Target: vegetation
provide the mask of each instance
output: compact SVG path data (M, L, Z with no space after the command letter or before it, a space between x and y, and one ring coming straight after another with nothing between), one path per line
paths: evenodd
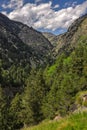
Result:
M19 66L13 65L9 68L5 66L3 61L1 59L0 64L0 77L1 81L0 96L0 129L4 130L6 127L6 130L14 130L22 128L24 126L30 126L38 124L40 122L45 119L54 119L55 116L59 114L63 117L69 114L73 111L73 105L74 107L76 101L80 101L79 96L80 98L81 93L86 93L87 87L87 46L86 37L85 40L81 38L82 39L79 44L78 46L70 55L62 54L58 57L55 63L51 66L47 66L47 68L43 69L36 69L38 70L32 69L30 72L27 65L24 69L21 65ZM78 114L76 117L74 114L72 119L72 115L68 120L72 121L72 123L67 121L64 129L72 129L73 125L72 126L73 122L73 118L77 118ZM6 88L10 86L17 89L22 90L18 92L20 93L13 93L13 95L7 93ZM51 127L56 130L58 126L59 125L55 122L54 122L50 124L48 130ZM78 122L74 124L77 129L80 127ZM86 106L86 103L83 105ZM81 126L82 128L82 123Z
M74 114L70 116L60 120L61 121L51 121L43 122L40 124L36 126L28 128L22 129L25 130L86 130L87 128L87 113L76 113L78 114Z
M76 96L76 103L78 106L79 107L83 106L87 107L87 100L85 99L87 96L87 91L83 91L79 92Z

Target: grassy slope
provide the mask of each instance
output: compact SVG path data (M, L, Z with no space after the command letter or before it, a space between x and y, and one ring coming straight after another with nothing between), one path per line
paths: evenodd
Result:
M32 127L30 128L26 128L22 130L87 130L87 113L76 113L78 114L74 114L66 118L65 118L58 122L59 121L50 121L44 122L40 124L37 126Z

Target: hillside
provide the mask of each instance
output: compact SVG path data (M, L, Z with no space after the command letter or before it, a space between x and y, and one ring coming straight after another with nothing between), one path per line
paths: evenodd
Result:
M48 40L39 32L30 27L19 22L16 22L9 19L7 17L0 13L0 59L2 59L10 64L18 64L18 63L23 65L28 64L32 67L34 67L34 68L41 65L46 65L48 60L50 63L51 57L51 51L53 47L52 46Z
M86 130L87 128L87 121L86 123L87 119L87 113L76 113L78 114L74 114L65 118L60 120L61 121L49 121L43 122L37 126L32 127L23 129L21 130L73 130L71 129L76 130ZM83 127L84 125L84 129Z
M57 36L50 35L50 36L45 34L44 36L49 39L49 41L53 44L51 45L55 46L53 50L54 54L57 55L60 53L65 51L65 52L69 53L77 46L79 38L85 36L83 37L87 36L87 14L79 18L73 23L72 24L68 29L69 30L65 33Z
M55 45L56 41L56 36L54 34L46 32L41 33L50 41L53 46L56 46L56 43Z

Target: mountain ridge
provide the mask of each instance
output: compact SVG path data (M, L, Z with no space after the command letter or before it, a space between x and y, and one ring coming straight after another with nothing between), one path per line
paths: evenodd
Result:
M1 51L4 51L3 55L4 54L8 55L8 52L12 53L13 55L15 55L17 52L18 49L19 51L19 57L21 57L21 55L22 55L23 61L24 62L25 62L25 58L29 64L34 67L42 64L46 64L47 61L45 60L49 59L49 58L48 54L49 56L51 52L50 50L53 48L49 41L39 32L30 27L27 26L20 22L13 21L8 18L2 14L0 12L0 39ZM8 58L11 59L10 61L15 60L16 61L14 57L14 60L10 56L9 54ZM13 53L11 49L10 48L11 48L13 48L14 52L14 54ZM7 52L6 54L5 50L6 48ZM18 61L22 59L19 58ZM6 55L5 58L6 60ZM5 47L4 45L5 43ZM8 45L9 47L8 49ZM2 54L2 52L0 53ZM4 56L0 56L2 57ZM27 56L27 60L26 58ZM17 56L16 57L17 59Z
M77 44L76 42L78 41L78 37L79 39L83 34L87 34L86 24L87 22L87 14L84 15L75 20L69 27L67 31L67 32L64 33L56 36L54 35L53 37L51 34L49 38L49 36L44 34L43 32L43 34L47 39L48 37L48 39L52 44L54 47L53 51L54 55L57 55L63 52L64 51L70 53L68 52L72 51ZM82 25L82 28L81 25L84 21L86 22ZM84 26L86 27L83 27Z

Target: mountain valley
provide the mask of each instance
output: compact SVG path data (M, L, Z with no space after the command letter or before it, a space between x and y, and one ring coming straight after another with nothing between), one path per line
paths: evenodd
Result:
M4 15L0 13L0 130L19 130L23 128L31 130L51 130L51 126L53 130L69 130L73 129L75 130L79 130L84 126L83 130L86 130L87 126L86 122L87 116L86 117L87 111L87 14L84 15L76 20L72 24L68 29L66 33L56 36L53 34L46 32L42 33L20 22L15 21L11 20ZM54 121L55 117L59 117L61 118L60 122ZM85 109L85 114L83 113ZM73 114L76 112L76 115ZM78 122L75 121L78 120ZM47 123L44 122L47 121Z

